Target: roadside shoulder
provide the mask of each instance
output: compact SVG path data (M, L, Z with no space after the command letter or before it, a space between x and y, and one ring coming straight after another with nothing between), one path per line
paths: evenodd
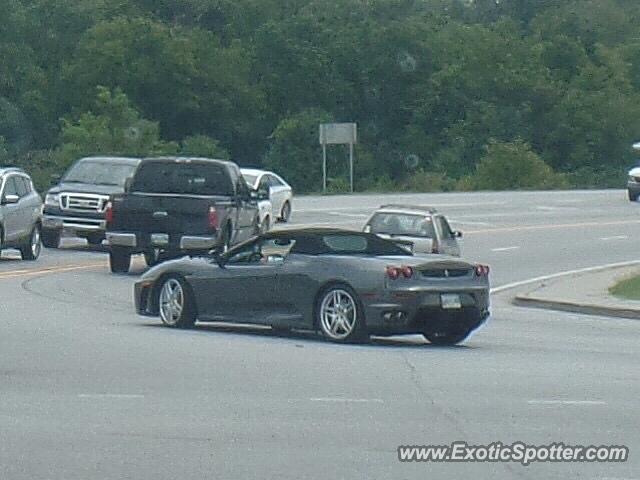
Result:
M614 296L609 293L609 289L617 282L629 277L640 274L640 266L635 262L630 262L630 265L620 266L597 270L571 274L535 283L525 292L517 295L513 301L514 305L572 312L583 314L635 319L640 319L640 301L625 300Z

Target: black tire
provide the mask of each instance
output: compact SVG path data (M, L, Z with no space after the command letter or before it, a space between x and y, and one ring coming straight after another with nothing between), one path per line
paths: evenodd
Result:
M39 225L35 225L27 240L19 247L22 259L28 261L33 261L37 260L41 252L42 247L41 236L41 230Z
M195 324L197 316L197 310L193 294L191 288L182 277L170 275L162 279L157 290L157 294L158 310L160 318L163 324L168 327L185 329L192 328ZM174 292L178 289L181 293L175 299L181 303L182 307L178 315L174 310L174 314L169 314L168 307L174 308L168 302L164 308L164 295L169 295L169 293L164 291L168 288Z
M131 252L125 248L119 247L112 247L109 254L110 268L112 273L128 273L130 269L131 259Z
M439 334L424 334L424 336L431 344L439 346L453 346L458 344L462 342L469 336L470 332L461 333L453 334L449 333Z
M332 342L341 343L352 343L361 342L366 339L367 333L363 307L355 291L349 286L345 284L337 283L328 286L323 289L317 297L315 308L315 316L316 326L325 337ZM336 301L331 299L337 291L339 298L345 296L350 300L344 304L351 303L354 310L345 310L341 312L347 323L347 327L338 326L335 330L328 324L329 321L324 319L323 311L327 305L326 301L335 305ZM353 315L348 314L349 311L353 311ZM335 326L335 318L332 325ZM347 318L351 316L351 321Z
M283 206L281 211L280 220L283 224L289 222L291 214L292 208L291 210L291 205L289 201L286 201Z
M101 246L104 239L104 235L100 234L91 234L86 237L86 239L89 245L94 246Z
M148 267L152 267L160 263L161 263L160 255L160 251L157 249L153 249L148 251L144 252L144 256L146 264Z
M61 231L59 230L41 229L41 240L43 245L47 248L55 249L59 248L61 235Z
M226 253L224 252L228 251L231 246L231 238L232 234L231 232L232 228L231 225L227 225L224 230L223 232L221 244L219 249L221 253Z
M262 234L266 233L270 230L271 226L270 222L270 218L268 215L261 224L260 227L260 234Z
M631 202L633 202L637 201L638 197L638 194L636 193L634 193L630 190L628 190L628 197Z

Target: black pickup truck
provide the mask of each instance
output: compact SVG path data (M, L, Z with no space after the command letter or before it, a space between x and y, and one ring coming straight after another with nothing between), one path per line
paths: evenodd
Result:
M244 180L237 165L232 162L202 158L163 157L143 159L125 187L125 192L113 195L106 210L107 238L110 247L110 266L113 273L126 273L129 269L132 254L143 253L148 265L154 265L162 256L175 257L184 254L202 254L217 249L223 250L256 234L259 230L258 202L266 193L251 191Z

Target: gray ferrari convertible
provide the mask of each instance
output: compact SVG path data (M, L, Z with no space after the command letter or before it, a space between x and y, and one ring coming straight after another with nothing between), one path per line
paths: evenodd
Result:
M369 335L423 334L431 343L447 345L459 343L486 321L489 315L489 267L439 255L412 255L392 242L368 233L329 229L300 229L266 233L239 245L222 254L209 257L185 258L167 262L152 268L135 285L136 309L140 315L159 316L164 324L171 327L189 328L197 321L246 323L268 325L276 329L316 329L332 341L345 342L360 340Z

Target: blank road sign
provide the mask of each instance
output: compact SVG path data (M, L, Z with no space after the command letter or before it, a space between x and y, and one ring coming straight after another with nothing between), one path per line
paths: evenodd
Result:
M320 145L341 144L357 144L357 125L354 123L333 123L329 124L320 124Z

